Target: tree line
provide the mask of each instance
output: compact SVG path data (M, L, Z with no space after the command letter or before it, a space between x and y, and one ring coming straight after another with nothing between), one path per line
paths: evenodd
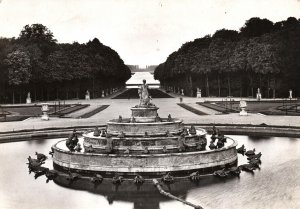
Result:
M223 29L216 31L212 36L208 35L183 44L178 50L170 54L165 62L160 64L155 70L154 77L159 80L164 88L178 92L178 89L184 89L185 94L191 96L195 96L197 87L201 89L204 96L221 96L254 97L259 87L263 97L269 98L282 97L287 97L289 89L293 89L293 95L300 95L300 20L290 16L287 20L274 23L267 19L255 18L248 19L245 24L239 31Z
M117 52L109 47L104 45L96 38L83 44L75 42L71 44L66 43L62 44L58 44L52 32L45 26L41 24L25 25L18 38L0 38L0 103L24 103L28 91L31 92L31 98L35 101L62 99L84 98L85 92L89 90L91 97L94 98L101 97L103 90L106 94L116 88L124 86L126 80L130 78L131 72L120 57Z

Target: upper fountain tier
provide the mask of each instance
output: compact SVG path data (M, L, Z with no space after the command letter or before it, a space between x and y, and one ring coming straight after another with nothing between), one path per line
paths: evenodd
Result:
M131 122L153 122L157 121L158 117L157 111L158 109L155 105L150 102L151 100L151 98L148 91L148 85L146 84L146 80L143 80L143 83L138 90L138 92L140 99L140 103L134 107L131 108L132 113Z
M107 133L113 135L117 135L123 132L126 136L142 136L146 133L153 136L163 135L167 132L174 134L180 134L183 130L182 121L177 119L171 118L170 114L167 119L165 118L163 119L159 117L157 111L159 108L150 102L151 98L148 92L148 87L145 80L143 80L143 84L140 87L138 91L140 98L139 104L131 108L132 113L130 118L123 118L119 115L119 119L114 119L107 122Z

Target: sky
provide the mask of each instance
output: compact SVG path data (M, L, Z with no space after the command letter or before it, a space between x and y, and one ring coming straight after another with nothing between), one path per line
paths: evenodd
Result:
M245 21L253 17L266 18L274 22L284 20L291 16L300 18L300 0L0 0L0 37L17 37L24 26L28 24L41 23L50 29L59 43L71 43L75 41L83 44L96 37L104 44L117 51L126 64L145 66L158 64L164 62L170 53L178 49L184 43L209 34L213 34L216 30L224 28L238 30L244 25Z

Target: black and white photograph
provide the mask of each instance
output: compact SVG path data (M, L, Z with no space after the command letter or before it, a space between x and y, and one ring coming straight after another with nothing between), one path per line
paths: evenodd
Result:
M300 209L300 0L0 0L0 209Z

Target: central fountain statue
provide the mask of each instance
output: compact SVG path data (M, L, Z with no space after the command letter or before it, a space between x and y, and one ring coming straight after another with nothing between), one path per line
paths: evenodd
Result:
M146 81L144 78L143 83L138 90L138 93L140 98L140 102L139 106L144 107L144 106L148 106L150 103L150 99L148 89L148 84L147 86Z

